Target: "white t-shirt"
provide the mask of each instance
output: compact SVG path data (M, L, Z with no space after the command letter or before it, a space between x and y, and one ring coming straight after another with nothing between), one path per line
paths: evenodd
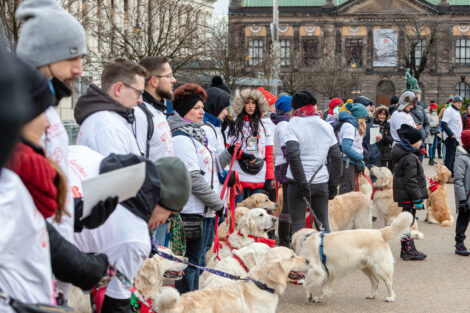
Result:
M341 128L338 134L338 139L341 144L344 139L349 139L353 140L352 149L362 155L363 153L363 149L362 142L363 138L360 134L359 132L351 123L345 122L341 127ZM347 157L347 155L343 153L343 157Z
M446 122L451 131L454 133L455 138L459 141L460 141L462 131L463 127L462 123L462 119L459 111L450 106L445 110L441 120L441 122ZM443 132L443 139L446 140L448 136L448 135L444 130Z
M46 131L45 141L44 143L47 156L53 160L60 168L68 182L68 150L69 140L68 135L59 115L57 113L51 106L45 112L47 118L51 126ZM47 219L65 239L72 243L73 243L74 226L74 205L72 195L67 192L66 205L66 209L70 216L63 214L61 223L54 222L53 217Z
M390 127L391 135L395 142L399 142L400 141L400 137L399 137L397 132L403 124L406 124L416 128L416 125L410 113L406 113L405 111L395 111L392 115L392 116L390 120Z
M182 134L177 136L173 137L174 150L175 156L179 158L186 166L189 172L194 171L203 171L205 180L210 187L211 181L214 187L213 190L220 196L220 184L217 175L217 170L214 164L215 160L215 156L211 156L211 151L216 151L216 149L212 147L210 142L207 148L198 141ZM192 193L191 194L188 201L180 213L187 214L197 214L204 215L205 207L204 203ZM206 216L211 218L211 215Z
M172 156L174 155L172 137L170 128L166 118L165 114L155 108L151 104L143 103L152 114L153 116L154 131L149 143L149 158L151 161L155 161L163 157ZM146 151L147 135L148 128L147 117L144 111L137 106L134 111L135 117L135 123L137 140L138 144L142 151Z
M282 121L275 125L274 136L274 158L275 164L276 166L284 164L287 162L282 151L281 147L285 144L285 140L283 143L283 138L287 137L286 136L286 132L288 132L289 125L289 121Z
M0 227L1 231L0 242L0 287L6 294L26 303L37 303L52 304L53 294L49 239L45 221L41 214L36 208L31 196L17 175L9 170L0 168ZM13 312L4 306L3 301L0 299L0 312Z
M326 166L328 153L331 146L337 144L337 140L335 136L334 131L330 124L324 121L318 116L311 116L307 117L294 117L289 121L287 129L284 136L281 140L283 145L289 141L297 141L299 144L301 161L303 166L306 178L308 182L317 170L321 168L316 175L312 183L318 184L328 182L329 178L328 170ZM293 176L289 165L286 177L293 180Z
M145 151L145 146L141 147L138 146L137 141L134 135L133 124L130 124L122 117L118 113L109 111L101 111L92 114L85 119L80 128L77 140L77 145L84 145L98 152L104 156L107 156L112 153L121 154L125 154L132 153L138 155Z
M151 245L148 227L146 222L132 213L119 203L115 210L108 218L104 224L95 229L84 229L79 233L75 233L75 241L77 246L82 252L89 253L103 253L107 255L110 264L116 264L116 268L124 274L128 279L133 280L134 276L144 260L148 257L151 249ZM71 182L71 187L74 193L80 195L82 192L81 180L85 178L93 177L99 174L99 167L103 157L98 153L84 146L70 146L69 151L69 159ZM106 295L118 299L128 299L132 294L125 288L121 284L115 276L111 281L106 290Z
M253 154L260 159L265 160L266 146L273 146L274 142L274 135L272 127L273 123L266 123L267 118L262 118L263 125L259 125L257 137L251 136L252 132L248 121L244 121L242 131L243 135L243 139L232 136L226 139L230 145L236 144L236 142L241 142L241 148L244 152ZM244 172L241 168L237 159L233 166L233 169L239 172L239 178L241 182L258 183L263 183L266 179L266 163L265 161L263 167L259 173L255 175L251 175Z

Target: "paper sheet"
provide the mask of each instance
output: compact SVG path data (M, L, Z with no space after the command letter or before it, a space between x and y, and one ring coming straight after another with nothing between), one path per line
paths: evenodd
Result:
M380 133L380 127L377 125L373 125L375 126L371 126L370 131L370 145L375 144L376 144L377 140L376 139L376 135L377 137Z
M140 163L135 165L129 166L99 175L82 181L83 197L83 202L84 200L82 219L90 215L94 206L100 201L102 201L109 197L119 196L119 203L135 196L142 186L145 179L146 169L145 162Z

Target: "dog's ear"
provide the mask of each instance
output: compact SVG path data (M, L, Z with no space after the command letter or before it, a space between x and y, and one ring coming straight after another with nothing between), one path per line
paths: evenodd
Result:
M250 232L249 221L246 215L245 215L239 220L238 224L237 229L243 236L248 236L248 235Z
M283 261L276 260L268 263L267 266L267 276L266 278L269 286L274 288L278 293L282 293L287 284L289 271Z
M153 295L151 295L151 291L155 286L157 282L157 277L164 275L160 271L160 267L157 260L154 258L149 258L144 261L134 277L134 282L136 289L140 291L145 297L149 297Z

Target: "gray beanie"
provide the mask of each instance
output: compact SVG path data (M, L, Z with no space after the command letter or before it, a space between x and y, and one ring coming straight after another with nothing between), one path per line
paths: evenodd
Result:
M191 177L186 167L182 161L176 157L165 157L157 160L155 164L160 175L161 184L160 189L160 200L159 202L162 206L171 211L180 212L187 202L191 194Z
M56 0L28 0L21 3L16 12L16 17L24 22L20 33L16 52L18 56L37 67L48 65L56 62L87 55L85 31L82 26L76 19L60 6Z

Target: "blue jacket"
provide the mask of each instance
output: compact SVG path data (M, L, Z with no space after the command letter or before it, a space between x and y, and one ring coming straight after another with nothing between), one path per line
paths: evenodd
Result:
M353 143L353 139L344 139L340 143L342 152L347 156L342 157L345 162L348 157L352 164L359 163L364 159L363 155L355 151L352 147ZM338 116L338 122L334 125L335 134L339 133L342 124L347 123L352 124L358 131L358 122L356 118L352 116L349 112L345 111L341 111Z

